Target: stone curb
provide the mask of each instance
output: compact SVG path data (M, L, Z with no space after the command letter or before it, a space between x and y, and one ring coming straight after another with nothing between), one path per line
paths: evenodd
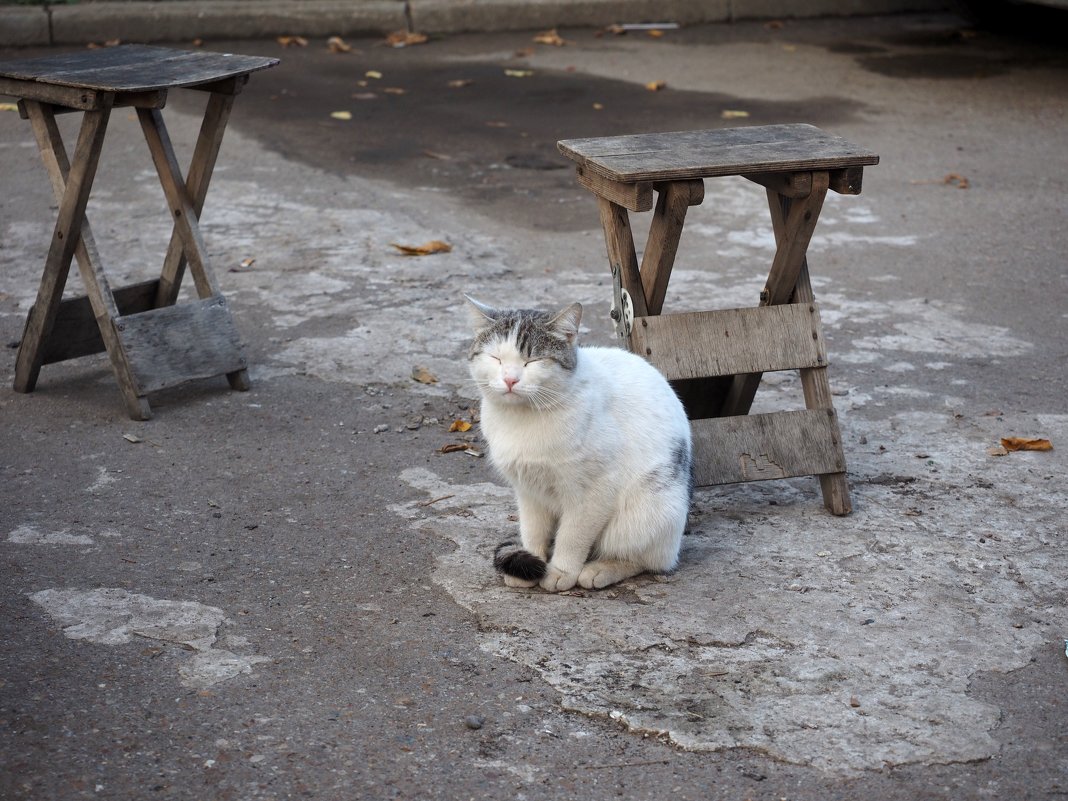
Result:
M80 45L117 39L126 42L187 42L196 39L246 39L290 35L317 36L382 34L407 28L405 3L395 0L242 0L177 0L149 2L134 0L130 2L98 2L50 6L0 5L0 46ZM430 34L544 29L554 27L597 27L622 22L676 22L683 25L751 19L883 14L922 11L944 11L950 6L949 0L809 0L803 4L786 0L409 0L410 13L415 30Z

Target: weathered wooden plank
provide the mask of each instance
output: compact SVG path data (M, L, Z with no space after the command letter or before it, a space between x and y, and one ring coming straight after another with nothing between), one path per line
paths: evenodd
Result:
M38 83L30 80L14 79L0 76L0 95L41 102L77 110L93 110L99 108L100 100L97 92L84 89Z
M588 170L580 165L577 169L577 177L579 184L596 195L632 211L639 212L650 211L653 207L653 189L652 184L647 182L626 184L610 180Z
M220 296L121 317L114 322L128 362L143 392L151 392L192 380L242 371L247 367L242 344L225 298Z
M771 172L792 172L835 169L877 164L880 158L874 153L810 125L792 124L579 139L561 140L557 146L563 154L606 178L622 182L651 181Z
M783 304L778 306L706 311L636 318L632 338L633 348L658 368L669 380L711 377L825 366L826 354L818 309L815 304Z
M98 321L89 298L84 296L62 300L51 333L44 345L43 364L49 364L102 352L106 349ZM154 279L115 290L114 295L119 314L128 315L143 312L153 308L159 281Z
M211 83L275 66L279 59L202 51L189 51L143 45L123 45L112 48L77 51L60 55L0 62L0 78L109 92L138 92Z
M134 107L151 108L163 108L166 103L167 94L166 89L148 92L128 93L119 93L114 96L112 108ZM84 109L74 107L70 107L48 103L52 108L53 113L57 114L74 113ZM42 102L35 101L31 98L26 98L17 102L21 119L29 119L29 113L26 108L27 102Z
M845 470L834 409L794 411L707 419L692 422L694 450L695 482L697 486L705 486L800 476L839 473Z

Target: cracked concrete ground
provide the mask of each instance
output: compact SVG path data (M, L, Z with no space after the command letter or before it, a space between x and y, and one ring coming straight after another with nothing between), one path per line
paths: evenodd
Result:
M5 798L525 797L834 798L1056 798L1068 791L1063 696L1068 683L1063 442L1067 442L1063 233L1064 51L969 31L954 17L915 17L698 28L655 39L564 32L573 44L516 58L528 35L458 37L398 53L360 42L352 58L261 43L225 43L226 50L282 55L284 66L255 78L238 102L204 215L204 235L251 352L253 391L235 395L211 380L153 396L154 420L129 422L104 359L46 366L37 393L0 395L0 556L3 560L0 743ZM698 491L678 572L637 578L605 591L554 595L503 588L489 568L491 547L516 528L511 495L483 460L443 444L478 444L477 431L449 433L452 421L473 419L461 291L501 304L585 304L586 341L610 344L609 288L594 204L552 160L558 137L720 125L723 108L750 110L749 122L812 121L882 154L858 197L829 197L809 252L856 511L844 519L824 513L813 478ZM707 180L704 205L692 209L665 308L679 310L752 305L774 249L762 191L740 180ZM159 188L134 123L117 111L89 214L103 256L121 283L151 277L169 233ZM53 206L26 123L0 112L4 196L0 200L0 333L5 344L18 340L50 234ZM796 375L768 375L757 399L761 410L801 406ZM198 124L191 101L175 96L166 113L177 146L192 140ZM1007 435L1048 437L1053 452L991 454ZM389 244L449 240L452 253L405 259ZM358 100L371 68L407 92ZM479 95L440 100L442 80L481 80ZM518 63L535 73L521 80L498 76ZM328 115L345 106L356 112L348 127ZM10 385L15 350L7 347L2 371ZM645 92L650 78L667 80L669 92ZM413 368L425 368L437 383L412 381Z

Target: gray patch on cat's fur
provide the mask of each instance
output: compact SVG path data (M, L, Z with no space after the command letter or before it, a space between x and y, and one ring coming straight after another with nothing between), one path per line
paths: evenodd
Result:
M512 341L523 356L529 359L550 358L566 370L574 370L577 363L576 346L553 324L559 317L558 313L527 309L514 310L492 310L486 321L488 325L477 332L469 353L469 359L473 358L495 341Z
M680 439L675 442L671 452L671 461L666 464L662 464L651 470L645 476L645 483L666 490L684 483L687 487L689 496L692 497L694 482L692 453L688 443L684 439Z

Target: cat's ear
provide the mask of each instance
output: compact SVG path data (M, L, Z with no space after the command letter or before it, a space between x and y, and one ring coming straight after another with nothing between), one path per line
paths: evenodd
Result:
M469 317L472 325L478 331L488 328L496 321L497 313L493 308L481 303L468 295L463 294L468 304Z
M559 312L549 321L548 326L552 331L562 337L571 345L575 344L578 337L582 311L581 305L576 302L566 307Z

